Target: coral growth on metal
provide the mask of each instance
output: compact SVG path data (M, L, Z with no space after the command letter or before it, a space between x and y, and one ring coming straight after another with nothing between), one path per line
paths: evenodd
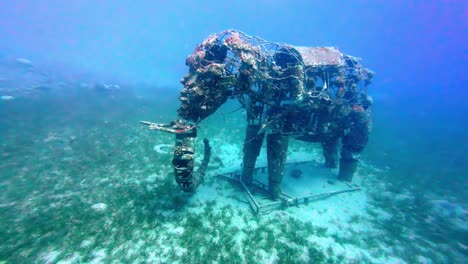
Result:
M296 51L297 49L301 55L304 65L309 66L344 66L345 60L343 55L337 48L333 47L295 47Z
M180 95L181 105L178 111L180 117L197 123L211 114L230 97L237 97L244 104L243 96L247 94L246 98L253 98L267 105L275 104L280 100L289 100L299 104L319 104L318 100L324 99L329 100L345 95L349 89L354 96L360 93L356 89L365 89L372 79L373 72L361 66L357 58L343 54L335 47L297 47L285 44L271 42L234 30L228 30L211 35L198 45L186 61L189 71L180 82L185 86Z

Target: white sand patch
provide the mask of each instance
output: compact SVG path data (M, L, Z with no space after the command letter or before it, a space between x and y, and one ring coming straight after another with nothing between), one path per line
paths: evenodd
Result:
M86 248L90 247L93 242L93 240L83 240L80 245L80 248Z
M45 261L43 262L46 263L55 263L57 258L61 253L60 251L54 250L49 252L48 252L41 255L41 260Z
M92 252L92 256L95 258L89 263L102 263L103 261L107 256L106 250L104 249L99 249Z
M58 261L57 264L68 264L81 263L82 256L80 254L76 253L73 254L73 255L65 259Z
M176 235L180 236L181 235L185 232L185 229L182 227L176 227L176 228L169 231L170 234Z
M246 228L246 224L244 220L238 215L234 215L231 219L233 225L239 230L245 229Z
M269 264L278 263L279 259L278 253L276 249L274 249L270 252L267 252L263 250L260 250L256 252L256 256L261 262L262 263Z
M103 212L107 210L108 206L107 204L103 203L97 203L91 206L91 208L95 211L99 212Z

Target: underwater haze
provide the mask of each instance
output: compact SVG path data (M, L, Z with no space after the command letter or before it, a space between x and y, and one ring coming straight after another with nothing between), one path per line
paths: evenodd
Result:
M468 147L467 36L467 2L452 0L428 1L265 1L177 1L91 1L18 0L0 2L0 264L27 263L468 263ZM360 64L376 73L367 91L372 98L372 129L352 184L335 181L339 170L325 168L321 144L290 140L282 190L299 195L319 194L319 199L258 214L252 211L251 195L265 202L259 193L247 194L240 184L225 177L242 168L247 113L237 101L231 99L198 125L196 163L201 164L204 137L210 139L212 156L203 182L194 193L182 192L174 179L173 157L174 135L150 130L139 121L167 123L178 118L182 77L187 73L186 59L210 34L235 29L271 42L312 47L337 47L341 52L361 58ZM258 158L258 179L266 178L267 153L264 145Z

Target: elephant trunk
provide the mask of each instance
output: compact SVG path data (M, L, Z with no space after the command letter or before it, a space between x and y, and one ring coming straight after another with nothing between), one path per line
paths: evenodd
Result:
M194 172L195 162L195 142L197 134L195 127L191 129L180 133L176 133L176 140L172 164L174 168L175 180L182 190L186 192L192 192L200 185L204 178L211 154L211 147L207 139L203 139L204 147L204 155L203 160L198 170Z
M171 133L176 135L176 140L172 163L174 168L175 180L182 190L186 192L192 192L202 183L211 155L211 148L208 139L203 139L204 147L204 155L203 160L198 170L194 172L195 162L195 142L197 135L196 125L187 124L184 120L180 119L166 124L160 124L147 121L141 121L139 122L147 126L151 130L161 131Z

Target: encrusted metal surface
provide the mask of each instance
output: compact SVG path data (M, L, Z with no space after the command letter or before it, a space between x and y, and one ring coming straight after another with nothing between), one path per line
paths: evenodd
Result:
M311 67L320 66L336 66L341 67L345 66L345 60L342 53L338 49L334 47L301 47L295 46L294 48L301 54L303 62L305 66L313 66Z
M175 133L177 138L173 161L177 181L183 190L193 191L200 183L203 177L193 177L195 150L191 146L196 135L192 135L198 123L212 114L229 99L237 99L246 111L247 131L243 149L244 179L251 179L252 171L263 141L263 136L275 134L279 137L293 136L298 139L310 142L320 142L325 145L324 156L329 166L335 166L338 152L338 140L342 140L340 166L356 161L367 142L370 126L370 107L373 101L367 94L367 87L372 81L374 73L360 64L360 59L341 53L336 47L297 47L282 43L275 43L235 30L226 30L209 36L195 48L185 61L189 72L180 80L184 87L180 94L179 120L168 124L153 124L149 122L144 123L151 129ZM271 193L279 193L279 184L282 178L282 168L270 169L269 179L277 184L275 188L269 185ZM282 156L268 155L269 165L281 162ZM348 165L347 175L351 177L355 170ZM269 147L274 148L274 140L266 141ZM286 139L283 148L287 149Z

